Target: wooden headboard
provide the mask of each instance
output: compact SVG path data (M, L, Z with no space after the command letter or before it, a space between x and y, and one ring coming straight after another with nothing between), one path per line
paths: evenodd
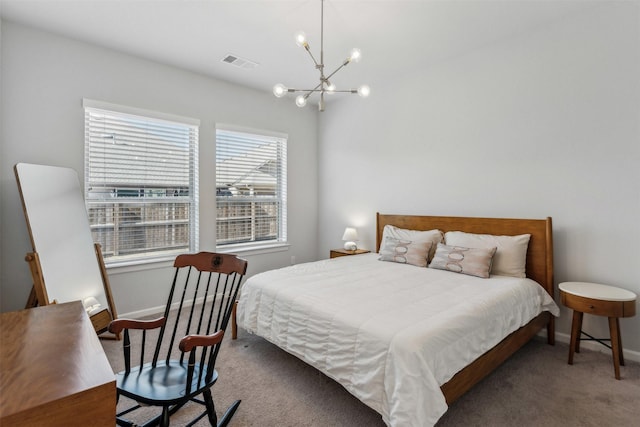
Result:
M550 217L543 219L514 219L492 218L462 217L430 216L406 215L391 215L377 213L376 246L376 251L379 251L384 226L388 224L401 228L415 230L425 230L438 229L444 232L451 231L461 231L470 233L500 235L514 235L531 234L527 253L526 270L527 276L542 285L553 298L554 295L552 221Z

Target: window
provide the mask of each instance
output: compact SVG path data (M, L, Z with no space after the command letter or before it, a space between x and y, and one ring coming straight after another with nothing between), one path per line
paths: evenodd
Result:
M198 120L191 119L108 104L85 99L85 200L94 241L101 244L106 265L134 263L173 257L179 253L198 251Z
M244 244L248 246L258 246L268 243L284 243L287 239L287 223L286 147L287 139L286 135L279 135L240 131L218 127L216 131L216 242L218 247L234 244Z

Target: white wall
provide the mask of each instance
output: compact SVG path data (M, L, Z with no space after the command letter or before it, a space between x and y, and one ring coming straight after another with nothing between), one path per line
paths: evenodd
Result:
M290 264L292 255L300 262L316 260L317 188L317 115L311 110L302 111L289 103L280 103L268 92L262 93L185 71L40 31L3 20L1 45L2 101L0 118L3 124L0 149L1 181L0 213L2 238L0 295L2 312L23 308L31 286L31 278L24 257L31 248L12 167L19 162L55 165L74 168L82 179L84 148L82 99L87 98L201 119L200 136L200 241L202 250L215 250L215 122L281 132L289 134L288 155L289 238L291 245L287 251L245 256L249 261L249 274ZM171 273L164 263L144 271L109 270L118 312L127 313L163 304Z
M369 100L353 99L330 106L321 118L319 152L320 176L319 254L340 246L342 232L347 224L359 227L361 246L375 249L375 212L470 216L553 218L556 281L591 281L620 286L640 294L638 263L640 259L640 44L640 5L636 2L615 2L563 20L538 31L493 45L423 70L400 70L389 85L373 85ZM620 320L624 348L640 353L640 315ZM608 334L606 318L585 316L585 329L605 338ZM569 334L571 315L565 308L557 324L559 333Z
M554 225L556 281L581 280L611 283L640 293L636 264L640 258L640 226L640 71L640 10L637 2L614 2L534 32L490 46L424 70L399 70L391 84L372 83L373 93L366 101L354 96L331 104L321 116L319 127L312 109L300 110L288 103L276 103L272 96L7 22L2 25L0 179L1 256L0 295L2 312L23 307L31 282L24 256L30 246L12 170L14 162L45 163L72 167L82 173L82 97L90 98L199 118L201 122L201 160L212 159L215 121L289 133L289 235L293 244L289 251L249 257L251 273L287 264L293 254L299 262L328 256L329 249L340 246L345 225L359 226L363 247L373 248L375 212L536 218L552 216ZM168 271L155 270L123 273L110 272L119 311L126 312L160 304L153 290L165 282ZM203 192L201 241L204 249L214 248L214 195ZM624 347L640 353L640 316L621 320ZM605 319L586 317L584 326L607 336ZM201 189L213 188L213 169L202 166ZM570 315L564 308L558 326L560 334L569 332Z

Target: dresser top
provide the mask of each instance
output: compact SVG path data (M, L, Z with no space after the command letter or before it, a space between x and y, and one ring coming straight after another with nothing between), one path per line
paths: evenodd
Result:
M115 397L115 377L98 338L81 302L60 303L0 314L0 339L2 343L0 354L0 367L2 374L0 378L0 418L7 417L99 387L103 385L112 383Z

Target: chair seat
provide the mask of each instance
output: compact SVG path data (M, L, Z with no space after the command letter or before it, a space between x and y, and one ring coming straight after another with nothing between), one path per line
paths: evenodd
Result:
M171 405L183 402L202 392L202 389L209 387L215 383L218 377L218 373L215 369L211 381L206 382L203 374L202 378L198 379L199 365L195 366L190 395L185 395L187 372L187 361L181 362L177 360L170 360L168 364L163 361L158 363L155 368L149 362L140 368L133 368L129 374L122 372L116 374L116 382L119 393L140 403L151 405Z

